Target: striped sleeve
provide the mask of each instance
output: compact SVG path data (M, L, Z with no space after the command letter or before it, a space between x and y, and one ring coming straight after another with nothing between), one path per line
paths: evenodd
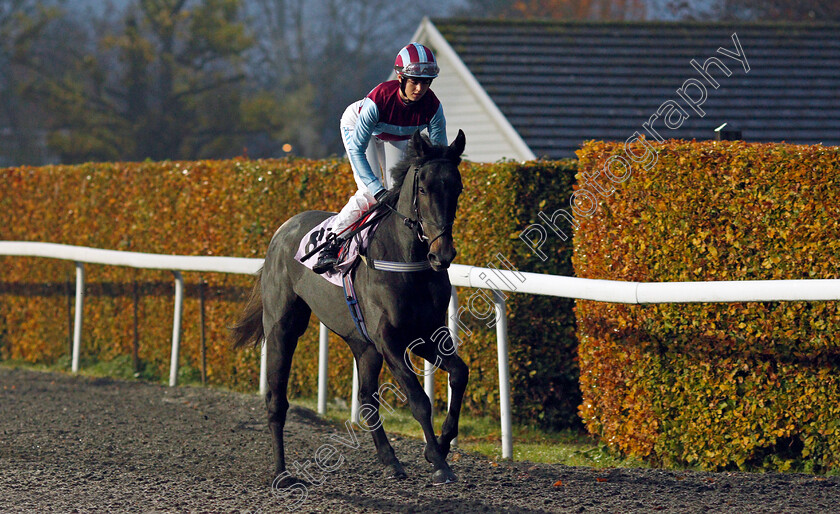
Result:
M446 121L444 116L442 104L439 104L437 110L429 122L428 126L429 130L429 135L432 142L436 144L446 146L448 143L446 132Z
M354 169L362 180L372 196L384 189L380 181L373 172L366 156L366 151L374 130L379 119L379 113L377 105L370 98L365 98L361 108L356 126L348 142L348 156Z

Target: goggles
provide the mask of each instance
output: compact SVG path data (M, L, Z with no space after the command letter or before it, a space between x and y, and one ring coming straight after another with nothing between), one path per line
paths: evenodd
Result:
M404 66L400 73L408 77L429 78L436 78L439 73L439 66L435 63L409 63L408 65Z

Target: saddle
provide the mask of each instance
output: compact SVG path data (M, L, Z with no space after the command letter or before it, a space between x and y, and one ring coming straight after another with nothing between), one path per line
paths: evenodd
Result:
M351 236L346 238L340 248L337 262L333 269L319 275L329 282L344 289L344 296L354 322L358 331L369 343L373 344L369 335L353 284L354 270L366 250L373 235L383 216L375 216L369 212L359 220L349 227ZM334 227L337 215L333 215L311 230L301 239L295 259L311 270L317 261L313 257L327 242L334 232Z
M339 260L333 269L320 275L326 280L344 289L344 296L357 330L369 343L373 344L369 335L353 283L354 270L361 259L370 269L400 273L421 271L432 268L428 261L414 262L398 262L378 260L366 258L365 253L379 224L388 212L383 210L377 211L371 210L347 229L351 235L344 240L338 254ZM305 234L299 244L295 259L311 270L317 261L312 258L333 236L336 215L333 215Z
M319 275L336 286L343 287L342 277L349 274L356 265L366 249L381 219L377 219L375 223L362 227L368 217L364 217L351 226L350 230L360 229L344 241L339 252L339 260L332 270ZM317 261L314 257L334 232L334 227L337 215L333 215L306 233L302 238L295 256L296 260L311 270Z

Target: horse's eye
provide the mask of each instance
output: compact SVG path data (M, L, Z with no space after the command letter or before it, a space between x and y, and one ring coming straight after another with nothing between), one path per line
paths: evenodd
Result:
M425 188L421 187L419 187L419 193L422 195L426 195L426 191Z

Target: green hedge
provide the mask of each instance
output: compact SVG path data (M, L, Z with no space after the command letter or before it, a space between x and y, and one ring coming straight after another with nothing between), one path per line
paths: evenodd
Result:
M708 469L759 467L785 469L800 458L813 470L836 469L840 463L840 320L837 302L780 302L630 306L578 300L576 308L583 400L580 411L588 429L616 450L660 463L696 465ZM594 177L609 157L627 158L633 174L608 197L600 196L596 212L588 217L579 212L573 262L578 277L652 282L661 281L840 278L840 148L734 142L673 142L654 144L659 158L653 167L631 161L623 145L589 142L579 152L581 172ZM610 168L615 178L627 173L623 167ZM643 154L643 147L631 148L636 157ZM591 207L581 200L580 210ZM601 185L610 183L602 173Z
M523 227L540 222L538 215L549 200L570 196L578 163L569 160L556 162L502 163L491 165L468 163L462 166L464 189L454 230L459 256L455 261L483 267L494 266L504 270L500 255L522 271L568 276L572 274L571 255L572 239L544 248L547 253L545 261L520 239ZM577 411L580 400L573 301L568 299L511 293L507 303L513 412L521 421L555 428L581 426ZM484 412L498 414L498 378L494 328L487 328L487 320L480 320L468 315L463 318L475 335L464 338L462 352L471 368L469 394L473 403L485 405ZM462 305L466 305L476 290L459 292ZM475 310L480 312L485 304L475 300ZM557 225L571 234L567 221ZM499 282L495 277L487 280Z
M275 160L256 161L240 159L231 161L107 163L0 170L0 239L54 242L99 248L167 254L262 257L272 233L289 216L306 209L338 209L355 189L347 161ZM455 227L458 263L501 267L498 254L523 271L571 274L569 244L546 263L528 254L517 233L548 197L568 196L576 168L573 162L476 164L461 165L465 186ZM567 426L577 423L578 390L572 305L570 301L513 294L508 305L514 414L522 421L537 421L550 426ZM151 376L167 376L174 290L172 273L87 264L87 291L82 356L107 360L131 354L134 337L135 289L138 314L139 355ZM73 290L74 266L69 262L47 259L0 257L0 358L50 363L68 353L68 294ZM180 363L192 376L199 367L199 280L208 282L206 309L208 381L240 389L254 389L259 380L257 351L229 352L225 332L243 306L253 278L239 275L184 273L187 282ZM460 321L473 334L463 336L462 354L471 369L466 408L473 413L498 414L498 383L494 328L485 327L487 322L466 313ZM314 318L296 356L290 388L292 395L313 395L317 385L317 331ZM330 395L349 399L351 353L341 341L330 340ZM461 290L461 302L481 314L487 302L473 290ZM437 374L437 407L445 406L445 374Z

